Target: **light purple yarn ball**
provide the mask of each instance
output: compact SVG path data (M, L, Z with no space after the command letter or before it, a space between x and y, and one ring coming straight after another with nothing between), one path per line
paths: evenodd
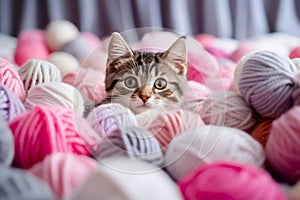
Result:
M25 112L25 108L23 104L19 98L12 92L7 88L4 85L0 84L0 116L1 116L8 122L12 121L13 119L22 113Z
M1 116L0 118L0 164L4 165L5 166L10 166L12 163L14 156L14 140L13 135L7 124L7 123Z
M92 127L100 137L101 138L103 139L113 131L116 130L124 130L129 127L139 126L134 115L129 109L119 104L115 103L110 103L108 104L104 104L100 105L92 110L90 114L88 115L87 120Z
M288 57L282 57L272 52L266 51L262 51L252 54L254 55L250 56L243 66L241 76L238 83L238 88L241 94L244 98L254 109L259 114L264 117L274 117L276 118L293 106L293 102L292 95L294 88L294 82L293 80L297 72L296 66L292 63Z

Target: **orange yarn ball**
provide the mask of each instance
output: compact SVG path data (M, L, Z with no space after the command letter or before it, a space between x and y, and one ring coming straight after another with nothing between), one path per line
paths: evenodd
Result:
M269 136L272 125L272 123L274 119L272 118L263 118L263 119L259 121L257 125L256 125L251 133L252 137L256 139L259 143L261 143L264 148L265 146Z

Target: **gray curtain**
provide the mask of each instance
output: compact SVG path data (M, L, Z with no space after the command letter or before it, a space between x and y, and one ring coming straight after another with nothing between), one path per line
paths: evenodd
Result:
M200 33L208 33L220 37L229 37L239 39L244 39L253 36L271 32L278 31L300 36L299 18L300 16L300 2L297 0L0 0L0 32L15 36L23 30L27 29L38 28L43 29L51 20L65 19L69 20L79 27L80 30L94 33L100 37L110 34L113 31L124 31L141 27L160 27L174 30L182 34L193 35Z

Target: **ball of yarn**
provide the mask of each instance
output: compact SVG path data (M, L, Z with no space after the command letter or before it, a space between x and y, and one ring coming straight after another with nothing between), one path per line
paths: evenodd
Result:
M81 116L83 115L84 107L84 102L82 97L80 93L77 89L70 85L65 83L59 82L46 82L48 83L43 83L36 86L30 90L29 91L25 100L24 104L26 108L27 109L31 109L37 105L46 105L51 107L62 106L64 107L73 109L75 113L76 113Z
M222 65L219 69L219 73L221 77L222 85L223 83L224 90L229 91L231 86L234 81L234 78L235 64L231 62L232 61L226 62L229 60L224 60L224 63L220 63L220 65Z
M195 38L197 41L198 42L203 46L206 47L204 46L208 46L212 44L216 39L217 38L213 35L209 34L199 34L195 36Z
M268 168L273 172L274 176L281 181L287 182L291 184L295 183L296 181L300 179L300 151L299 147L300 143L300 130L299 126L300 120L300 106L295 106L286 113L281 116L277 120L273 121L271 131L265 148Z
M14 154L14 141L13 136L5 120L1 117L0 118L0 165L9 166L11 165L13 160Z
M46 37L46 41L48 46L51 51L56 51L60 49L63 44L74 39L79 35L79 31L76 26L69 21L63 20L55 20L57 21L50 22L47 26L45 32Z
M272 118L263 118L256 124L254 128L251 132L251 136L259 142L264 148L266 145L267 141L270 134L271 126L272 128L272 123L274 119Z
M86 41L79 37L76 37L76 38L70 41L65 43L61 46L60 51L66 52L70 54L76 58L77 60L82 61L90 52L92 50L88 43Z
M1 57L0 58L0 83L4 85L14 93L17 94L15 95L21 99L22 102L25 98L25 93L24 86L17 71L11 62Z
M294 48L290 51L289 58L293 59L294 58L300 58L300 47L296 47Z
M18 70L21 79L23 82L26 93L27 92L36 85L47 82L57 82L61 81L61 74L57 67L51 63L47 61L34 59L32 59L28 61Z
M194 113L188 111L182 110L175 110L177 111L172 111L160 114L147 128L155 137L158 141L161 147L165 150L167 149L169 144L176 136L181 134L187 131L192 129L196 129L204 124L200 116Z
M18 38L18 43L23 42L27 43L34 42L40 42L44 43L46 42L44 30L38 29L31 29L23 31L18 35L17 40Z
M10 128L13 132L15 145L15 150L14 165L27 169L33 165L41 161L48 155L57 152L70 152L81 155L90 155L88 147L91 147L99 142L97 134L93 130L88 123L84 123L84 120L78 116L70 109L62 107L55 108L38 105L33 109L18 117L10 123ZM86 130L83 133L82 130Z
M184 94L184 98L183 96L184 101L183 105L185 109L189 110L198 114L200 114L200 113L204 99L211 95L211 92L209 88L208 88L204 85L194 81L188 81Z
M0 82L0 116L1 116L8 122L12 121L13 119L22 113L25 112L25 108L23 104L19 98L7 88L3 85Z
M30 172L47 183L56 195L61 199L68 197L71 193L75 191L75 189L83 184L91 173L97 169L97 163L91 158L84 156L75 155L70 153L56 153L46 157L42 162L38 163L31 168L30 167Z
M47 60L49 56L49 51L45 43L44 43L40 41L29 41L31 42L26 41L22 42L23 41L19 41L14 53L14 62L19 66L20 66L27 62L28 60L33 59Z
M56 198L52 191L46 183L28 172L27 171L15 168L7 168L4 166L0 165L1 176L0 177L0 199L13 200L19 199L20 200L36 199L51 200L55 200Z
M180 180L178 184L185 199L194 200L202 199L200 200L212 200L210 199L219 200L229 199L250 200L262 200L260 199L272 200L276 199L281 200L285 200L286 197L283 191L267 172L254 166L235 163L223 162L216 162L218 163L209 164L198 168Z
M61 73L62 76L66 75L66 74L74 71L78 68L80 64L78 60L72 55L68 53L59 51L58 51L50 54L48 61L52 63L58 68Z
M105 77L105 76L101 71L92 69L93 68L80 68L75 71L69 73L64 76L62 81L71 85L72 85L79 90L83 97L91 102L96 105L97 104L101 103L106 97L105 82L104 83Z
M127 108L119 104L114 103L110 103L108 104L104 104L100 105L94 109L92 111L88 116L87 119L91 126L97 133L102 139L106 138L108 134L114 130L124 130L128 127L138 126L137 122L133 113Z
M140 200L151 200L158 199L156 200L164 199L181 200L182 198L179 190L176 185L164 171L151 164L139 160L122 157L115 157L113 158L108 158L102 161L100 169L96 171L89 177L99 177L96 181L96 184L100 186L96 189L94 186L94 190L88 193L98 197L100 196L104 199L112 199L116 192L123 192L118 195L126 197L121 199ZM101 186L105 184L104 188L111 186L110 188L119 188L116 190L103 190ZM102 179L103 176L109 177L110 181L106 183L106 179ZM95 180L96 179L91 178L87 181ZM106 185L110 183L115 185L114 187L111 185ZM81 196L85 196L89 194L82 194L81 192ZM104 176L96 175L100 173Z
M125 130L116 130L111 132L99 145L99 147L95 153L93 153L94 157L100 160L109 157L123 156L127 156L133 158L139 159L158 166L162 166L164 161L164 157L159 144L155 137L149 132L145 129L138 127L130 127Z
M241 76L238 85L239 90L241 94L244 98L261 116L266 117L278 117L292 107L293 103L292 97L293 87L294 86L293 79L297 70L295 66L289 59L285 57L281 57L274 53L267 51L262 51L254 54L247 60L243 67Z
M253 111L245 101L238 93L227 91L214 92L211 97L205 99L203 103L201 112L200 114L205 124L208 124L220 126L225 126L240 129L246 131L250 129L255 125L257 121L257 117L255 115Z
M248 134L240 130L233 128L218 126L210 126L206 125L184 133L176 137L171 143L166 153L165 164L170 175L176 179L174 180L179 180L179 179L199 166L216 161L231 161L250 164L257 166L261 166L264 164L265 158L264 150L260 144Z

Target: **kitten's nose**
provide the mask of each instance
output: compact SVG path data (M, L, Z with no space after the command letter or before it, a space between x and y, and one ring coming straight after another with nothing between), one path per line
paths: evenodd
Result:
M139 96L142 100L144 103L151 97L148 95L139 95Z

